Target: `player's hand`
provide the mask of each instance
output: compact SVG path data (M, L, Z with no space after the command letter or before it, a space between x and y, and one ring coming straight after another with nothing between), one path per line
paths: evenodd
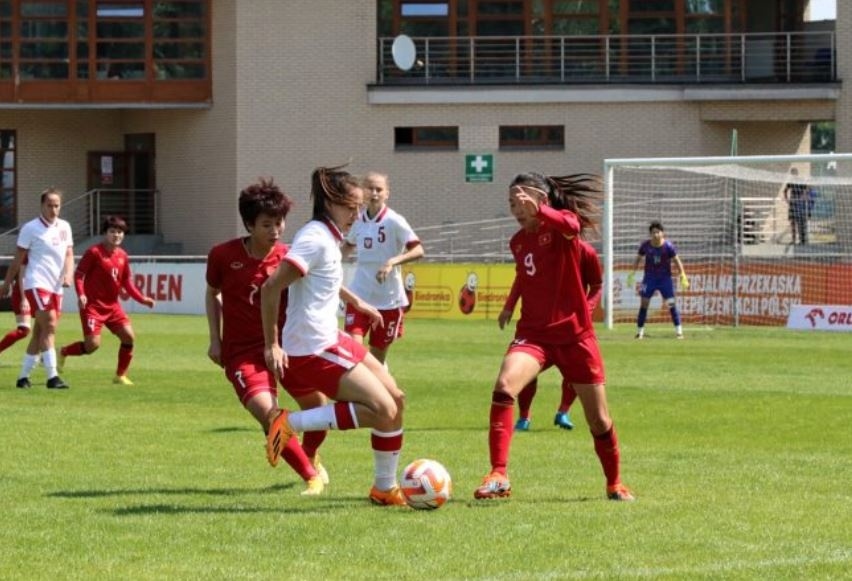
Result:
M8 293L11 286L5 282L1 282L3 283L0 283L0 298L5 298Z
M682 289L687 290L689 287L689 281L687 277L684 273L681 273L680 278L680 284Z
M394 267L386 263L376 272L376 279L380 284L384 283L390 273Z
M626 282L626 286L632 289L635 285L635 273L632 272L627 275Z
M156 306L156 301L151 297L145 297L143 301L143 304L148 307L152 309Z
M279 344L272 345L274 346L264 348L264 358L268 368L274 375L277 379L283 379L284 373L288 365L288 357Z
M503 309L498 316L498 324L501 331L511 320L512 314L513 316L513 311Z
M221 343L212 341L208 349L208 358L218 366L223 367L221 359Z
M81 310L85 308L87 304L87 296L85 295L80 295L78 298L78 304L79 310Z
M370 320L371 329L375 329L380 328L384 326L384 320L380 312L376 308L371 305L366 305L362 312L368 316Z

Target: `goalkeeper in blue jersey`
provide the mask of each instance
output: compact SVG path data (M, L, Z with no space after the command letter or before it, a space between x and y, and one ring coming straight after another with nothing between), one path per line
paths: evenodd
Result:
M635 271L644 259L644 276L637 290L641 297L641 302L637 320L637 330L636 339L644 339L644 328L650 301L655 292L659 291L663 300L669 308L677 339L683 339L683 334L680 315L676 307L674 285L672 279L672 261L677 265L681 288L685 290L689 285L685 271L674 244L665 239L665 233L662 224L658 221L653 221L649 227L650 238L641 243L632 271L627 278L627 287L633 287L635 282Z

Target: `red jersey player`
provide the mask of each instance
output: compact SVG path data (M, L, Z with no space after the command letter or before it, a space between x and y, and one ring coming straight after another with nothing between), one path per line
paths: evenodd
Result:
M491 469L474 493L476 499L504 498L512 495L507 469L512 434L513 406L518 393L543 370L553 365L558 368L564 380L572 384L582 404L606 479L606 494L611 500L631 501L634 495L621 483L619 450L615 429L607 408L603 362L596 339L581 272L580 260L581 254L580 237L584 230L597 228L597 202L600 198L599 179L585 174L559 177L529 173L517 175L510 185L509 207L521 228L510 241L522 303L521 313L514 338L505 355L493 390L490 414L489 442Z
M18 341L29 336L32 321L30 305L24 295L23 288L23 276L25 264L22 264L17 277L12 281L11 290L11 307L16 320L16 327L5 335L0 342L0 353L4 351Z
M586 297L589 310L593 313L600 300L602 292L602 270L598 255L594 248L586 241L580 240L581 255L580 260L581 275L586 291ZM522 431L529 431L531 422L531 405L537 391L538 382L535 378L531 383L526 386L518 396L519 412L519 418L515 425L515 430ZM576 398L576 392L568 381L563 381L561 402L554 418L554 425L565 430L573 430L574 426L569 415L570 408ZM516 279L507 299L503 310L498 317L498 323L501 329L509 322L514 311L520 292Z
M289 248L278 241L284 229L286 216L292 205L291 199L270 179L248 186L239 194L239 212L249 236L230 240L213 247L208 256L206 277L207 285L205 302L210 342L207 355L212 361L223 368L240 401L267 433L269 427L268 418L277 408L277 384L264 359L264 339L261 315L261 286L281 262ZM327 473L320 463L316 451L326 435L326 431L305 432L303 446L295 436L289 439L280 456L307 482L302 495L320 495L328 481ZM297 400L302 407L316 407L327 402L320 393L312 392ZM283 326L285 310L282 306L278 318L279 329ZM282 304L286 307L286 294L282 294Z
M103 241L89 248L83 255L75 271L74 279L84 339L62 347L60 351L60 368L64 367L67 357L93 354L100 347L102 327L106 326L120 341L116 374L112 383L123 385L134 385L126 375L133 356L135 336L130 320L119 301L120 292L124 290L131 298L150 308L155 307L155 299L142 294L132 281L131 270L127 253L121 248L128 226L123 218L109 215L104 218L101 230Z

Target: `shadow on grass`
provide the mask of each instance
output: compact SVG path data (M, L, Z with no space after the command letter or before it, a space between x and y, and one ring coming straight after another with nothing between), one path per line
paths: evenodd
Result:
M247 432L257 433L260 431L258 427L238 426L231 426L229 427L221 427L209 430L211 434L212 433L224 433Z
M140 505L101 511L119 517L145 515L160 515L164 516L186 514L244 514L267 513L285 513L292 514L326 512L334 509L332 505L322 505L312 504L303 508L272 508L250 507L205 507L153 504L151 505Z
M46 494L46 496L53 498L97 498L136 495L198 495L221 496L232 496L248 494L266 494L275 493L293 488L297 483L288 483L286 484L277 484L263 488L215 488L211 489L195 488L153 488L131 489L99 490L59 491Z

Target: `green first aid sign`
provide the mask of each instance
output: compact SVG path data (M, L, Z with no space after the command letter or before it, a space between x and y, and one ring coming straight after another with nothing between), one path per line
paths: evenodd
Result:
M480 182L493 182L494 170L494 162L492 154L471 154L465 156L465 181L469 183Z

